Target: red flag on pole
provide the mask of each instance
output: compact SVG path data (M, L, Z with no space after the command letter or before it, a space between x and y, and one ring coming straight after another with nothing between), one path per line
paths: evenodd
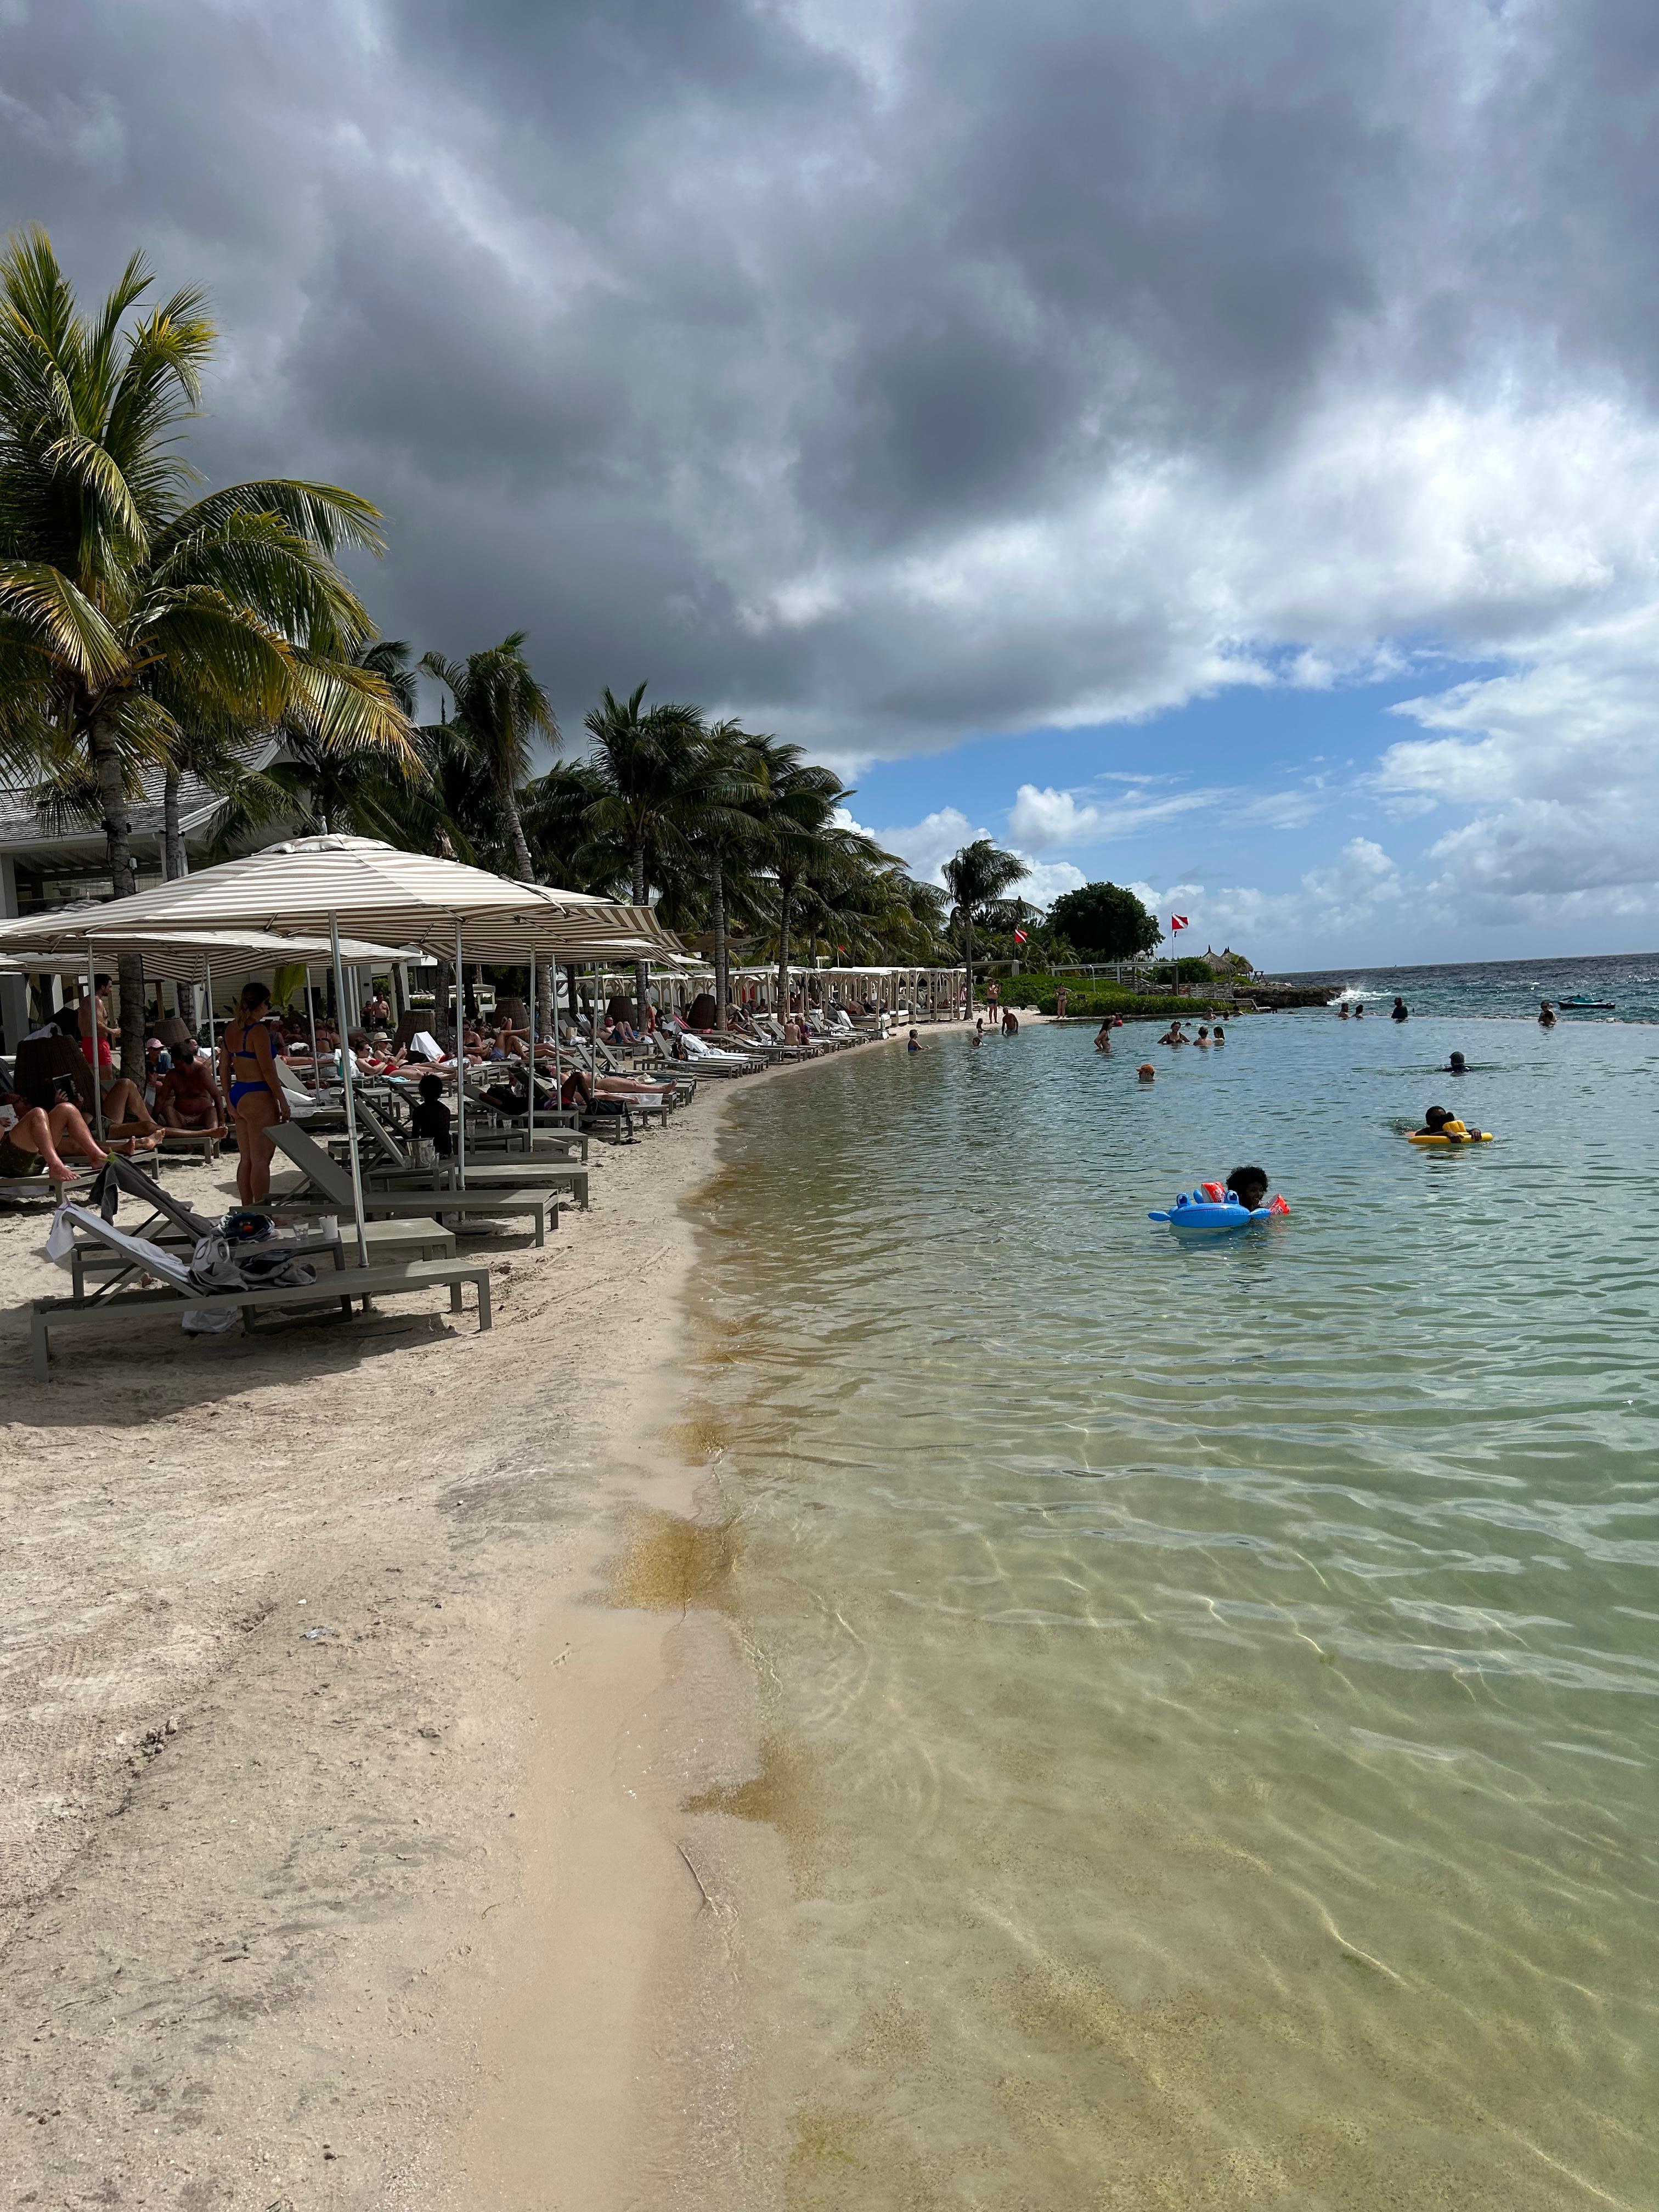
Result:
M1171 933L1176 933L1188 927L1188 916L1173 915L1170 918Z
M1023 946L1030 941L1027 933L1021 929L1016 928L1013 933L1015 941Z

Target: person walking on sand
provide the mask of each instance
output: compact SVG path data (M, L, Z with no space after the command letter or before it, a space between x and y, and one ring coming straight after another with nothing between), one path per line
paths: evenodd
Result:
M1066 1019L1068 998L1068 989L1066 986L1061 985L1057 988L1056 995L1056 1018L1061 1020Z
M269 1027L263 1017L270 1002L269 990L257 980L244 986L237 1016L227 1026L221 1041L221 1082L233 1115L238 1155L237 1182L240 1201L244 1207L261 1206L268 1200L273 1144L269 1130L290 1120L290 1111L276 1067Z

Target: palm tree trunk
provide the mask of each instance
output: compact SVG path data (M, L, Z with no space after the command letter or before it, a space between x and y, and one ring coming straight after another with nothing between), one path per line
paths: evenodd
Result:
M510 787L501 796L515 872L520 880L529 884L535 879L532 858L525 836L516 794ZM554 981L551 963L544 960L538 964L537 1004L537 1033L539 1040L550 1038L554 1018Z
M103 824L114 898L131 896L134 888L130 817L120 757L112 731L95 717L87 730L88 749L103 806ZM118 961L120 1071L142 1088L145 1076L143 1041L144 1006L142 957L125 954Z
M780 893L778 969L778 1018L787 1023L789 1012L789 991L788 975L790 948L790 925L793 887L781 878Z
M641 907L647 903L647 895L645 844L642 839L635 844L633 854L633 884L634 903ZM648 986L648 962L642 959L635 961L635 1024L642 1029L645 1022L647 996Z
M964 909L963 918L965 933L967 988L966 994L966 1018L971 1022L974 1012L974 949L972 912Z
M181 824L179 799L181 775L178 769L169 765L165 773L163 792L163 865L166 879L170 881L182 878L186 872L186 855Z
M722 860L717 850L713 855L712 915L714 945L714 970L717 1027L726 1029L729 994L729 960Z

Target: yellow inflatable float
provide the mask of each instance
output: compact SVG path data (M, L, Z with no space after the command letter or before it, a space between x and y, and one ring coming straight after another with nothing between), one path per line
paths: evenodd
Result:
M1493 1141L1493 1132L1468 1128L1461 1120L1447 1117L1437 1125L1409 1133L1408 1141L1415 1145L1428 1146L1457 1146Z

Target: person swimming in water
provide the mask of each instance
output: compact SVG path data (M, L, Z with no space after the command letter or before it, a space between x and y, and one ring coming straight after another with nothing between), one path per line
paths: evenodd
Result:
M1419 1136L1441 1138L1451 1144L1480 1140L1485 1133L1477 1127L1466 1125L1449 1109L1439 1106L1431 1106L1425 1110L1424 1128L1415 1133Z
M1553 1004L1547 999L1540 1001L1540 1009L1538 1018L1540 1027L1547 1030L1556 1025L1558 1017Z
M1345 999L1339 1003L1338 1014L1340 1019L1346 1021L1351 1018L1351 1010L1349 1002Z
M1097 1052L1110 1053L1112 1021L1108 1016L1103 1022L1094 1041L1095 1048Z
M1269 1179L1265 1170L1255 1164L1235 1168L1227 1178L1226 1189L1234 1194L1248 1211L1255 1212L1268 1205L1267 1194ZM1269 1210L1276 1213L1289 1213L1288 1203L1279 1194L1272 1200Z
M1402 997L1395 996L1391 1011L1390 1018L1397 1023L1402 1023L1409 1018L1409 1011Z
M1171 1021L1170 1027L1157 1041L1161 1044L1173 1046L1185 1045L1189 1042L1182 1030L1182 1018L1174 1018Z
M1224 1030L1220 1024L1217 1024L1212 1030L1212 1042L1214 1046L1222 1046L1225 1044Z
M1449 1063L1442 1072L1461 1076L1469 1072L1464 1054L1461 1051L1454 1050L1449 1056Z
M1157 1070L1152 1063L1141 1063L1137 1071L1139 1083L1145 1085L1150 1085L1155 1082Z

